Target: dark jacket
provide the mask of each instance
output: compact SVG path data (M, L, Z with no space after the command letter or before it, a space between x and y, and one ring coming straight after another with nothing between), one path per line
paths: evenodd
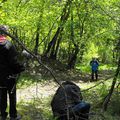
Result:
M8 85L7 80L8 76L10 75L17 74L23 71L24 69L24 67L18 62L17 55L18 55L16 50L15 48L10 41L6 40L6 41L0 43L0 86L5 86L7 83Z
M61 87L59 87L54 96L51 103L52 110L55 117L59 117L65 114L66 114L67 110L67 108L69 108L77 104L83 99L81 94L80 89L78 86L71 82L65 82L61 85L63 85L64 89ZM66 95L65 93L66 91Z

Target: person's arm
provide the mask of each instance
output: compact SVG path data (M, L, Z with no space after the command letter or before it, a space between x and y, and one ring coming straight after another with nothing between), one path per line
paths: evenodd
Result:
M97 61L98 66L99 66L99 62Z
M92 61L90 61L90 66L92 66Z
M8 61L8 64L10 68L11 69L13 74L17 74L23 71L24 71L24 69L23 65L18 62L18 53L16 49L12 44L13 43L7 43L9 44L8 47L9 45L8 50L8 59L7 57Z

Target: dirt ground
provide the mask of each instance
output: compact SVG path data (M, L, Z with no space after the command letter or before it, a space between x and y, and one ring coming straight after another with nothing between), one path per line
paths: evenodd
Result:
M37 82L37 81L32 84L22 88L17 89L17 94L18 108L18 112L23 116L22 119L23 120L47 120L43 118L45 117L41 115L41 111L49 111L47 110L51 111L50 108L50 103L42 103L42 100L46 100L43 98L50 98L48 97L53 96L56 90L59 86L54 80L51 76L48 75L47 78L45 75L45 79L47 79L43 82ZM72 81L78 85L82 90L89 88L94 85L96 84L96 80L95 82L90 82L91 76L90 74L87 74L79 72L70 71L64 72L60 72L59 70L58 74L56 71L55 75L56 79L60 82L68 80ZM99 77L98 82L102 81L100 80L105 80L113 77L114 73L113 71L99 71ZM48 104L48 106L49 107L45 108L46 106L43 104ZM32 100L34 100L34 102L29 104L29 103ZM36 77L41 79L41 76L37 75L39 76ZM48 113L45 114L53 114L48 112ZM39 99L40 101L37 100ZM26 104L27 102L28 104ZM43 109L44 107L44 110Z
M43 82L37 82L37 80L34 84L27 86L25 87L27 88L21 88L17 90L17 100L19 101L24 100L28 101L36 97L42 98L51 96L52 94L53 96L56 90L59 86L53 79L52 77L47 77L47 79L50 79ZM92 75L88 74L77 72L76 73L72 71L66 71L68 72L63 72L59 73L61 72L55 74L57 80L60 82L68 80L75 82L78 86L82 87L83 86L82 82L83 84L84 82L84 86L88 86L86 88L90 86L91 84L90 85L91 76ZM114 73L112 72L114 71L100 71L99 73L99 77L98 81L103 80L105 80L109 78L112 78Z

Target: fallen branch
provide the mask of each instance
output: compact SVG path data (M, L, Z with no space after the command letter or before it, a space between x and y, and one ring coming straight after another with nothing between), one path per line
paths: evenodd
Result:
M27 51L31 56L37 60L40 65L41 65L50 72L56 83L57 82L61 87L61 84L56 78L51 69L44 64L42 63L41 58L41 57L36 55L26 48L24 44L19 40L19 38L14 37L14 36L0 28L0 31L4 32L4 34L5 34L11 38L12 38L12 40L16 41L20 46L21 44L21 47Z
M98 83L91 87L81 91L82 92L84 92L94 88L101 84L103 84L103 83L111 78L115 77L114 76L110 76L112 77L107 78L104 80Z

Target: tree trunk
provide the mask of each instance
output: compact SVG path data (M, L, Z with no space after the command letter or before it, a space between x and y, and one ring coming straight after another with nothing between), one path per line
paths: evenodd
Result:
M66 3L65 7L63 9L62 16L61 14L60 24L54 36L50 42L49 41L48 47L44 55L50 58L55 59L56 59L57 55L58 54L55 55L54 53L56 52L54 52L56 47L56 49L59 49L55 46L58 46L56 44L60 42L58 42L59 40L60 34L63 30L64 29L64 25L66 22L69 16L70 8L70 6L72 2L72 0L68 0Z
M52 54L54 58L52 59L56 59L57 57L58 51L60 44L61 39L62 41L62 35L60 34L59 38L56 44L57 44L56 47L56 49L55 49L53 54Z
M55 56L56 47L59 42L59 38L62 37L60 35L62 34L60 34L63 30L62 28L59 33L57 35L57 39L55 39L54 43L51 48L50 56L48 56L52 59L56 59L57 55L57 52ZM59 37L58 38L58 36L59 36ZM58 45L58 47L59 47L59 46Z
M119 75L120 69L120 56L119 58L118 65L115 76L114 77L111 87L111 89L110 89L108 94L105 98L104 102L103 103L103 110L106 111L111 97L114 90L114 88L116 84L118 75Z
M86 48L85 43L81 43L80 50L80 55L79 59L80 63L82 63L83 57L85 50L85 46Z
M88 37L86 40L82 41L83 34L84 30L85 22L87 20L88 14L88 5L87 7L88 2L87 1L83 1L85 2L85 10L86 12L83 18L84 19L81 19L80 12L80 3L78 3L78 6L76 6L78 18L79 20L78 19L79 23L78 21L79 25L79 30L80 34L79 34L81 42L81 44L79 48L80 52L79 50L80 56L79 60L81 64L82 62L84 53L87 41L88 41ZM79 42L78 43L79 45Z
M77 57L79 50L78 46L76 46L72 55L68 63L68 69L74 69L77 58Z
M71 8L71 38L73 45L74 43L74 48L70 58L68 62L68 69L74 69L77 58L77 55L79 51L79 46L75 43L74 38L74 33L73 20L73 12Z
M39 41L39 33L40 29L38 25L36 33L35 43L34 52L36 56L38 53Z

